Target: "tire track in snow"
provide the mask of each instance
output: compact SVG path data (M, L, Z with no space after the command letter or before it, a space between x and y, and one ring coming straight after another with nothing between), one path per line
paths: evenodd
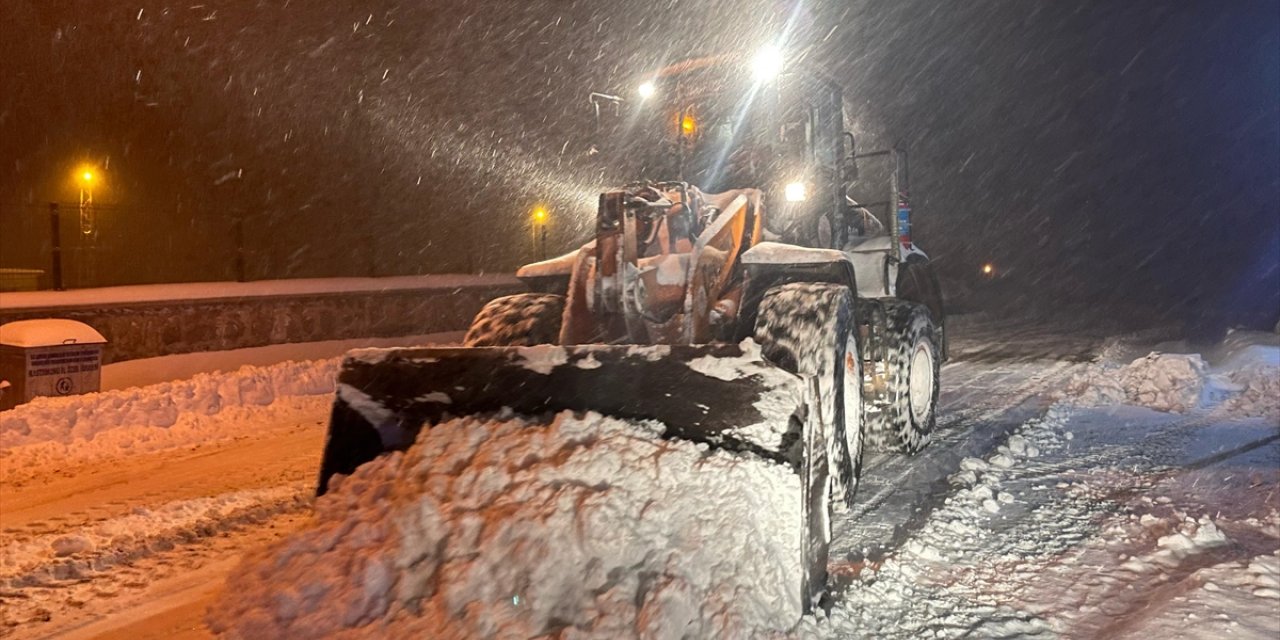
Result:
M310 483L296 483L172 502L149 508L139 507L128 514L52 533L20 537L6 544L0 570L0 583L6 610L5 627L50 621L68 611L80 608L91 599L116 598L123 591L141 590L181 562L208 555L200 549L211 539L250 530L281 516L302 513L310 506Z
M933 440L923 452L913 456L892 453L879 453L866 463L855 506L847 513L838 515L832 558L843 557L843 563L875 562L901 545L953 493L947 477L959 469L960 461L968 457L984 458L1007 440L1009 435L1029 419L1040 416L1047 409L1051 392L1083 365L1060 362L1020 363L997 366L966 362L947 365L942 376L944 387L938 410L941 420L933 433ZM956 388L946 388L946 380L961 380Z

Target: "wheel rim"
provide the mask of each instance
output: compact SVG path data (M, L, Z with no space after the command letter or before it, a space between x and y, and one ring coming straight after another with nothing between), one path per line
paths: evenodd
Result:
M859 371L857 358L859 357L855 337L851 334L847 337L844 357L842 383L845 436L851 463L856 466L861 445L862 390L863 382ZM854 478L855 484L858 478Z
M913 416L918 423L926 423L930 416L935 382L934 371L934 355L932 349L927 342L919 342L913 351L910 363L909 384L909 394L910 406Z

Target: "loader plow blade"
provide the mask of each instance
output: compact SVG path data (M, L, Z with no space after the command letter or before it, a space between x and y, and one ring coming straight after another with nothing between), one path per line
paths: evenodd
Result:
M352 473L358 466L386 452L406 449L416 440L422 428L453 417L495 413L506 409L526 415L592 411L624 419L648 421L665 437L680 438L752 454L800 469L800 428L806 408L805 380L763 361L751 342L742 345L650 346L583 345L570 346L378 349L354 350L347 355L338 376L337 392L321 465L318 494L326 493L331 475Z

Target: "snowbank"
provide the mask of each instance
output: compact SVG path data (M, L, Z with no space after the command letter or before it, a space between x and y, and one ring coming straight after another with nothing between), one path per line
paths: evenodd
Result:
M1211 363L1222 368L1233 369L1247 368L1251 366L1280 367L1280 335L1255 331L1233 330L1224 339L1222 345L1208 354Z
M211 629L235 637L520 637L603 638L754 637L783 633L799 619L799 557L800 483L791 469L687 442L660 439L652 427L589 414L579 418L564 412L545 425L514 418L485 421L458 419L425 430L409 452L386 456L337 481L318 503L314 525L245 561L228 580L225 593L209 614Z
M286 362L266 367L245 366L235 371L199 374L189 379L141 387L66 397L42 397L0 414L0 461L5 482L18 486L50 469L63 469L135 455L253 436L277 422L315 423L315 416L323 416L332 401L334 381L341 358L302 362Z
M1062 395L1082 407L1129 404L1166 412L1181 413L1212 411L1231 417L1280 417L1280 339L1270 334L1238 331L1229 334L1223 344L1209 351L1213 367L1199 354L1175 354L1154 352L1123 366L1100 365L1070 380Z
M1186 413L1199 406L1201 394L1204 388L1207 365L1199 355L1152 353L1118 369L1097 368L1077 376L1068 383L1066 395L1077 400L1078 404L1086 406L1133 404L1167 412Z
M109 430L131 427L167 429L193 417L214 415L233 407L270 405L282 396L311 396L332 394L340 357L325 360L282 363L267 367L246 366L229 373L198 374L190 379L141 387L67 397L41 397L0 415L0 447L5 449L39 443L67 443L77 440L89 440Z

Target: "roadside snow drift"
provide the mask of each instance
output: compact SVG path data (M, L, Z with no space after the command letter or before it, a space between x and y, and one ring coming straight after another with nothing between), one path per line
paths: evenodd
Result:
M336 478L328 494L318 500L313 525L247 560L227 580L225 592L209 613L210 628L233 637L347 637L526 638L553 634L563 638L678 637L757 637L784 632L799 620L800 482L790 468L688 442L660 439L656 424L628 423L594 414L561 413L548 424L510 418L492 420L456 419L422 431L415 446L360 467L353 476Z
M1154 352L1123 366L1097 366L1071 379L1063 395L1082 407L1130 404L1172 413L1217 412L1229 417L1280 417L1280 349L1274 336L1252 332L1234 332L1210 355L1218 364L1212 367L1200 354L1177 354Z
M51 468L68 468L136 455L253 436L269 423L306 419L326 413L334 390L334 379L341 358L301 362L287 362L265 367L245 366L235 371L195 375L191 379L126 389L66 397L41 397L0 414L0 460L4 466L5 481L18 486Z
M1207 365L1199 355L1152 353L1118 369L1097 368L1073 379L1068 385L1067 394L1086 406L1132 404L1167 412L1185 413L1199 406Z
M266 367L244 366L235 371L197 374L190 379L111 391L64 397L39 397L12 410L0 413L0 447L9 448L49 442L66 444L78 440L91 439L111 430L126 428L146 428L165 429L238 407L270 406L280 397L330 395L335 390L334 382L340 357L314 361L286 362Z

